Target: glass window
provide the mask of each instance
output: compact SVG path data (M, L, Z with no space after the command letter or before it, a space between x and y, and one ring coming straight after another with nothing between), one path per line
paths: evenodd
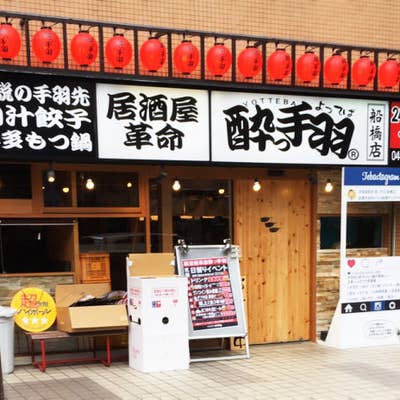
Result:
M21 220L10 222L3 220L0 226L0 261L2 273L27 273L50 272L63 272L72 270L73 248L72 250L73 236L73 225L72 221L57 222L55 221L45 221L39 222L32 220Z
M122 253L145 252L145 218L78 218L79 239L80 253L97 252Z
M231 195L230 182L225 180L181 180L181 190L173 192L173 222L174 244L177 244L177 240L181 238L185 240L187 244L221 244L225 238L231 238Z
M79 207L139 207L138 178L136 173L126 172L94 172L82 171L77 173L77 201Z
M72 206L71 174L70 172L64 171L54 171L53 170L54 174L49 175L49 171L45 171L42 176L42 188L44 192L44 203L45 207L68 207Z
M31 174L29 165L18 165L0 164L0 199L32 199L31 186Z
M377 248L382 247L382 232L383 216L349 216L347 220L347 248ZM336 216L330 217L320 217L320 249L340 249L340 217Z

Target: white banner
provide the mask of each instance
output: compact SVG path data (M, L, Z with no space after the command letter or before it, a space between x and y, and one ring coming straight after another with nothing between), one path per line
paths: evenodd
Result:
M209 161L209 125L208 94L207 90L199 90L108 84L97 84L97 110L98 154L101 159L159 160L188 161Z
M387 164L388 132L388 102L382 101L339 98L331 98L213 91L211 95L212 123L212 161L217 162L301 164L349 165L354 164L383 165Z

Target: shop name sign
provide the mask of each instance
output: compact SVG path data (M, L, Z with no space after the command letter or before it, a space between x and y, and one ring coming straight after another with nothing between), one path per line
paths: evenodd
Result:
M94 137L94 84L83 81L46 77L24 75L2 74L0 78L0 158L66 159L81 159L94 158L96 145Z
M335 98L319 98L313 97L224 92L214 91L211 94L212 124L212 161L220 162L301 164L357 165L383 165L387 164L388 134L388 102L382 101Z
M157 87L103 84L97 84L97 108L98 148L99 158L104 159L155 160L209 161L209 127L208 94L207 90L195 90Z

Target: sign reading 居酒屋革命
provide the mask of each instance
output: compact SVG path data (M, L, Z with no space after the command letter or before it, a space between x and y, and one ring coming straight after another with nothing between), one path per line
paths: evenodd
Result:
M330 98L267 94L212 91L211 96L212 122L212 161L219 162L293 164L358 165L387 165L388 133L388 102L384 101L341 98Z
M94 159L96 155L96 147L94 125L95 121L94 84L87 80L70 79L66 78L35 75L9 74L3 73L0 78L0 159L64 160L68 161Z
M107 84L96 84L97 98L98 152L100 159L158 160L191 161L209 161L209 129L208 92L204 90L183 89L159 87Z

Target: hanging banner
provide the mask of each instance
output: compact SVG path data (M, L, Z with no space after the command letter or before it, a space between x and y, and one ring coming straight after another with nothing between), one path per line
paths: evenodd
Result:
M0 159L51 160L60 160L69 161L95 159L96 153L95 133L94 84L87 80L70 79L37 75L10 74L2 73L0 79Z
M208 92L204 90L181 89L171 88L104 84L97 84L97 105L98 147L99 159L153 160L194 161L209 161L209 127Z
M212 125L212 162L291 164L363 165L383 165L387 164L388 134L388 102L375 100L366 100L339 98L329 98L266 94L211 91Z

